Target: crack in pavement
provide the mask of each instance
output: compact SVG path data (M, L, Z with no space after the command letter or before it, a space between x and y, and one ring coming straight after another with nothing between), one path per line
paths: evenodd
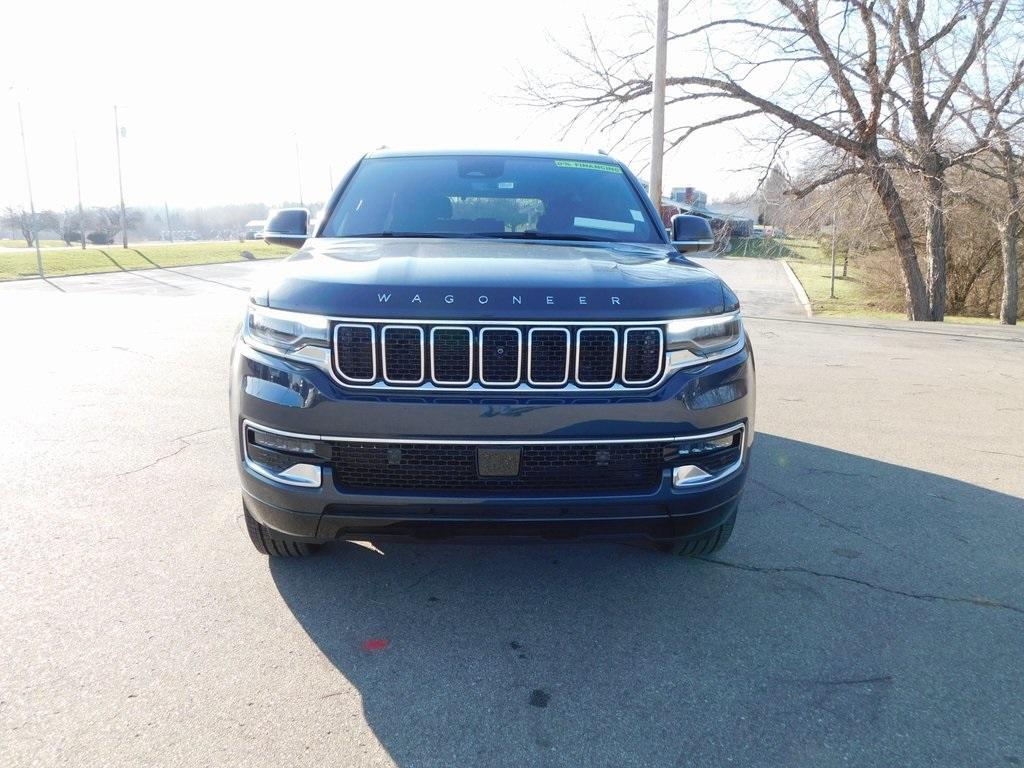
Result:
M114 476L122 477L148 469L165 460L175 456L190 446L190 443L185 443L172 452L160 457L149 463L140 467L120 473Z
M865 580L839 574L821 572L806 568L794 566L757 566L703 557L698 557L694 559L743 571L759 573L794 573L814 576L819 578L843 581L897 596L932 602L943 602L969 604L989 608L997 608L1024 615L1024 609L1011 604L979 598L947 596L928 593L915 593L878 585Z
M838 528L861 538L887 550L892 551L892 547L881 541L875 539L856 528L845 524L803 503L795 498L756 479L749 479L749 483L759 486L787 502L808 513L826 521Z
M172 452L162 456L145 465L114 475L117 477L122 477L143 471L177 455L194 444L188 441L189 438L227 428L223 426L217 426L200 430L181 436L171 438L172 443L173 441L184 443Z

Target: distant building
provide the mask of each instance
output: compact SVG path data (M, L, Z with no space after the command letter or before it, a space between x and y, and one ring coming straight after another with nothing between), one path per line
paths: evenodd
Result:
M678 203L682 203L694 208L707 208L708 202L708 197L706 193L693 187L673 187L669 196L670 199Z

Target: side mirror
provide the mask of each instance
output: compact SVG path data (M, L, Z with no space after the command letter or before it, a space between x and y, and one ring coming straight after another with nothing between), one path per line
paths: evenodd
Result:
M679 253L693 253L711 251L714 246L714 236L708 220L698 216L682 214L677 214L671 218L672 232L672 244Z
M270 244L299 248L303 245L308 236L309 212L304 208L287 208L271 211L268 216L262 236L264 241Z

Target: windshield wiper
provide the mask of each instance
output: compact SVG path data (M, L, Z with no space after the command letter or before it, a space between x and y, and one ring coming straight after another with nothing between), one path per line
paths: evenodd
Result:
M573 234L541 233L534 231L524 231L522 232L494 232L474 233L471 237L506 239L532 239L553 240L576 241L608 242L607 238L593 236Z

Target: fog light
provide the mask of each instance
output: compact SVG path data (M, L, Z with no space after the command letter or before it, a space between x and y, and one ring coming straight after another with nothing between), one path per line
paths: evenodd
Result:
M677 456L697 456L704 455L719 450L725 449L733 446L736 434L734 433L717 437L688 441L680 444L677 449Z
M319 487L321 484L321 467L317 465L298 463L282 471L276 473L276 478L296 485L301 485L313 487Z
M316 455L316 445L313 441L266 432L251 428L249 429L250 441L254 444L269 449L288 453Z
M674 488L702 482L713 476L696 466L690 465L673 467L672 479Z

